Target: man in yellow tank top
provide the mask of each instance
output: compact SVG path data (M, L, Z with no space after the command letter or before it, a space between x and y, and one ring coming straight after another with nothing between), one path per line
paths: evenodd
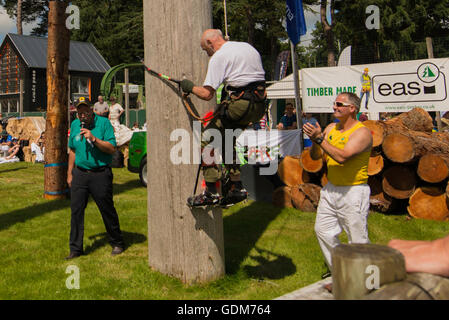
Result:
M369 158L372 146L372 135L369 129L357 120L356 116L360 109L361 99L353 93L344 92L338 95L333 105L334 116L340 122L330 124L323 132L318 123L314 126L308 123L303 126L304 133L312 139L311 156L316 159L322 156L323 150L328 172L328 184L322 188L315 224L315 230L319 244L323 253L327 265L332 271L332 263L331 250L340 243L338 236L344 230L347 234L349 243L369 243L367 224L367 219L369 211L369 205L370 189L367 183L368 177L367 170Z

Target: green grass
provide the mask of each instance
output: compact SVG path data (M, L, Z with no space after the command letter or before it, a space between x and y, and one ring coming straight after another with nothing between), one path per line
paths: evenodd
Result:
M1 164L0 170L0 299L272 299L318 281L324 270L323 259L313 230L315 214L301 212L294 209L278 209L266 203L250 202L232 207L224 212L224 225L226 276L206 285L185 286L180 281L151 270L148 265L147 232L146 189L140 186L137 175L128 172L126 168L114 170L114 198L125 240L129 246L121 256L110 257L111 249L107 242L103 222L95 205L91 200L86 210L84 245L87 255L71 261L65 261L64 257L69 253L68 242L70 227L70 200L47 201L43 199L43 165L23 163ZM368 221L370 238L373 243L384 244L393 238L431 240L446 235L449 230L449 223L410 219L405 215L386 215L371 213ZM71 265L79 266L80 273L80 290L70 290L66 289L66 268Z

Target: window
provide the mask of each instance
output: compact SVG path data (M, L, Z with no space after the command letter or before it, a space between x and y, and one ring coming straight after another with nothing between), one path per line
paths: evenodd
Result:
M19 104L17 99L4 99L6 100L1 100L0 104L1 108L1 112L4 113L18 112L18 104Z
M90 78L80 77L70 77L71 96L74 102L76 100L81 97L85 97L91 99L90 94L91 90L90 85L91 87L91 80Z

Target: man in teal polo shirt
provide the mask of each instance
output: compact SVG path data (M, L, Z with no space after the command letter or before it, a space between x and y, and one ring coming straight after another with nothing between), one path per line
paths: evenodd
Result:
M109 165L112 160L112 155L115 151L116 143L113 127L107 118L101 117L94 114L89 100L83 97L74 103L77 109L78 118L72 122L70 130L69 147L69 155L67 181L71 189L71 221L70 244L70 255L65 259L71 259L83 255L84 217L85 210L90 193L100 211L108 234L110 238L110 243L113 248L111 254L115 255L124 252L124 244L117 213L113 201L113 193L112 188L113 174Z

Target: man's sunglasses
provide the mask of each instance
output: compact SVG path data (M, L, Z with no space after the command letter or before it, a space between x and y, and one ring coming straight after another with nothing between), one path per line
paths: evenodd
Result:
M348 104L341 102L335 101L334 100L333 105L336 105L338 107L346 107L353 106L352 104Z

